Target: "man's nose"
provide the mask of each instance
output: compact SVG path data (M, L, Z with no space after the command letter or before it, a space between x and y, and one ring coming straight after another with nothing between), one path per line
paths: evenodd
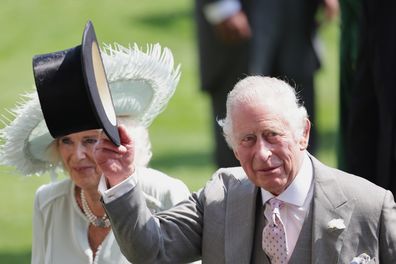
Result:
M268 142L263 139L262 139L257 142L257 152L256 152L259 157L264 160L268 160L269 158L272 154L271 150L270 145Z

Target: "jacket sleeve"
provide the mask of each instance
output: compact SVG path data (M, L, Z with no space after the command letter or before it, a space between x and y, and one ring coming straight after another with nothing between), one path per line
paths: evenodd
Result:
M147 205L152 212L157 212L165 210L170 208L189 197L190 192L186 185L180 180L176 178L171 177L157 170L149 168L139 168L138 183L145 196L146 201ZM144 174L141 176L139 175Z
M199 259L201 254L202 227L203 215L201 192L192 194L188 199L183 201L170 210L161 212L155 215L152 215L146 204L144 195L138 183L132 190L115 200L104 205L112 223L113 231L123 254L131 263L184 263L193 261Z

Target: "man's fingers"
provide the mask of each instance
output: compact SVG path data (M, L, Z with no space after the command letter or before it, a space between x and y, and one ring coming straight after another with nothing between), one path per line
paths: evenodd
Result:
M96 144L95 149L98 150L107 151L111 151L115 153L119 153L123 154L128 151L126 147L122 145L123 143L121 140L121 145L119 146L114 145L112 141L110 141L106 134L102 131L99 137L98 143Z
M126 127L122 124L118 126L118 131L120 136L121 144L122 145L130 145L132 144L132 140L127 131Z

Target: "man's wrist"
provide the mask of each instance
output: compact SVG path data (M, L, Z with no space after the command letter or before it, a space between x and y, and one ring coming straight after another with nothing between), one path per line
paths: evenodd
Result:
M109 185L104 175L102 175L98 186L98 190L99 192L102 196L104 203L109 203L114 200L133 189L137 184L137 174L136 170L133 174L109 188Z
M133 175L135 171L135 167L133 165L129 173L119 176L120 175L110 177L106 177L107 184L108 188L113 188L111 187L115 186L124 181L132 175Z

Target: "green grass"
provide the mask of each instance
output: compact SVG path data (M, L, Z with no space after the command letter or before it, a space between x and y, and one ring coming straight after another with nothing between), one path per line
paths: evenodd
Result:
M213 146L208 97L199 90L195 32L192 8L193 1L163 0L150 1L94 0L79 1L75 0L3 0L0 12L0 28L1 32L0 45L0 112L5 113L1 109L13 107L18 99L19 94L33 89L33 81L31 61L32 55L65 49L80 44L84 25L89 18L93 21L99 41L108 43L115 42L126 45L130 42L136 42L143 47L148 43L159 42L173 50L175 61L182 64L182 77L175 95L170 102L166 111L157 118L151 127L151 136L154 154L151 166L183 180L191 190L198 190L211 175L215 169L211 154ZM30 263L32 203L35 191L40 185L50 181L48 176L24 178L20 177L10 168L0 167L1 186L0 191L0 263ZM323 67L317 76L317 95L318 119L315 123L321 134L319 157L328 165L335 165L335 147L337 121L338 57L338 25L334 23L322 28L321 36L326 48Z
M319 149L317 155L323 162L331 166L337 166L336 153L336 146L338 134L338 110L339 66L339 55L338 51L339 35L338 37L339 28L338 21L335 21L330 24L323 25L321 29L320 36L324 46L323 63L322 67L316 76L316 101L315 105L317 113L316 125L319 131Z

